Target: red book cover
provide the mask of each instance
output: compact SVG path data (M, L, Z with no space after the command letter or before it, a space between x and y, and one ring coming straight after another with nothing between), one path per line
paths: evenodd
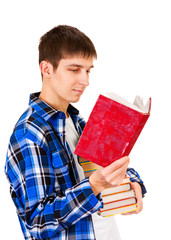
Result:
M88 120L83 132L80 138L75 150L75 154L79 156L95 163L99 165L104 167L110 164L114 161L124 156L128 156L132 149L146 122L149 117L150 113L150 108L148 113L142 113L136 110L122 104L109 98L102 95L99 96L91 113ZM151 98L150 100L150 105L151 107Z

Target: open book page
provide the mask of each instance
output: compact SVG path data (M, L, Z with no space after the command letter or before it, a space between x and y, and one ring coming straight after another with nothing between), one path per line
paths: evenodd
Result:
M144 105L143 100L140 96L136 96L134 102L135 103L131 103L127 101L127 100L112 92L107 92L109 93L102 94L105 96L126 106L127 106L137 111L145 113L149 113L150 109L150 98L147 102L146 105Z
M144 113L149 113L150 109L150 98L147 102L145 106L143 103L143 99L139 96L136 96L134 101L134 105L135 105L141 109L142 109Z

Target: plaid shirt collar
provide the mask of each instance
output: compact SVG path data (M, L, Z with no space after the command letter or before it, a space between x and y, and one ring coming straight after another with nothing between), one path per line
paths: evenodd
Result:
M34 93L30 94L30 98L29 103L30 107L31 107L36 111L38 115L42 117L47 121L55 115L58 115L60 119L61 118L65 119L65 114L62 112L54 108L39 98L40 92L36 92L38 93ZM79 111L70 104L69 105L67 110L70 115L78 115L79 113Z

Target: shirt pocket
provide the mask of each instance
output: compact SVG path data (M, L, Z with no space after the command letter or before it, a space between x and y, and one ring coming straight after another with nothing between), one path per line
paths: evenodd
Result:
M52 154L52 167L53 165L56 180L55 185L55 189L61 189L61 190L64 195L64 191L69 188L72 187L72 184L69 173L70 171L70 164L69 159L65 151L66 150L60 150L62 151L57 151L53 153Z

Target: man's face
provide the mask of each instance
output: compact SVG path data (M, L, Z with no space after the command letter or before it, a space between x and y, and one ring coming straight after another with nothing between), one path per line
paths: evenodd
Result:
M56 71L55 71L51 74L51 78L50 82L49 82L52 93L58 100L63 101L66 103L75 102L79 101L80 98L83 93L88 85L89 85L89 75L90 71L93 66L93 58L88 58L75 57L75 58L62 59L59 63Z

